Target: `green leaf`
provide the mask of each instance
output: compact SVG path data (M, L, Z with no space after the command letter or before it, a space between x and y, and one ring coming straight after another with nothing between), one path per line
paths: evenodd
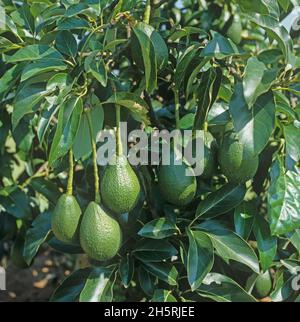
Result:
M121 280L125 288L128 288L132 279L133 279L134 273L134 261L130 254L127 254L121 259L119 267L119 272Z
M177 250L168 242L164 240L154 240L144 239L146 240L141 240L133 251L133 255L140 260L144 262L161 262L161 261L172 257L173 256L177 255Z
M174 76L174 80L175 88L178 92L184 79L186 73L194 58L199 56L200 51L200 47L197 45L193 45L189 47L185 50L185 51L179 58L175 71Z
M237 2L240 6L243 11L249 13L247 12L252 12L264 14L268 14L269 12L267 4L264 1L260 0L237 0Z
M50 233L51 229L51 213L49 212L39 214L32 223L31 228L28 229L26 233L24 248L23 252L23 256L27 264L30 265L30 264L37 253L40 247L46 240Z
M156 289L154 292L153 296L151 300L151 302L177 302L176 298L172 295L172 292L167 290L161 289Z
M248 106L252 107L254 103L255 103L259 96L269 91L270 88L276 79L277 73L277 69L269 70L264 63L260 62L256 57L251 57L247 62L244 75L243 83L243 87L245 100Z
M16 94L12 116L12 125L14 130L18 124L23 117L27 114L37 111L39 108L39 104L49 92L45 90L45 86L41 84L33 84L22 87L19 92Z
M76 40L72 33L70 31L64 30L66 31L62 31L57 34L55 41L56 48L63 54L67 55L68 56L75 57L77 53L78 48Z
M157 86L157 59L155 51L153 44L151 40L146 33L145 33L137 27L135 27L134 29L133 27L134 34L139 44L142 54L143 59L145 76L146 84L146 89L150 94Z
M148 262L143 264L144 269L148 271L151 274L155 276L159 279L169 284L174 286L178 284L177 283L178 272L175 266L171 264L163 262L159 263L156 263Z
M285 12L287 12L291 3L291 1L289 0L278 0L279 5L282 7Z
M84 269L80 269L74 272L64 280L54 292L50 299L51 302L73 302L77 301L80 295L80 293L84 287L85 286L85 282L89 275L91 270L91 268L86 268Z
M300 189L299 185L300 175L298 171L285 170L282 160L277 158L270 171L271 182L268 193L268 212L272 235L279 235L291 232L300 227L300 215L299 211L300 207Z
M172 222L165 218L159 218L147 223L142 227L138 233L141 237L143 237L155 239L161 239L172 236L178 232L176 225Z
M118 92L113 95L105 102L101 104L106 104L110 103L119 105L128 108L132 113L133 117L137 120L141 122L143 122L147 125L149 124L148 115L148 108L149 108L146 102L136 94L127 92Z
M278 20L270 16L257 14L253 14L255 15L249 17L252 21L261 27L266 30L269 35L278 42L278 44L284 55L286 62L292 62L291 54L292 50L292 41L289 35L289 34L285 28L279 24Z
M244 264L253 270L254 272L259 273L259 263L256 255L254 251L247 242L240 237L232 231L227 229L223 229L212 227L206 228L206 232L210 237L215 248L219 256L227 260L230 259ZM204 227L199 228L203 230Z
M196 91L197 99L197 109L194 122L194 130L200 130L204 128L204 125L207 120L209 111L211 107L217 98L218 93L220 88L222 77L222 73L221 69L217 68L210 68L209 70L203 73L201 77L199 86Z
M286 143L286 166L289 170L293 170L295 165L299 162L300 158L300 129L294 126L294 124L292 124L284 126L284 135Z
M235 85L235 90L230 103L229 107L236 133L238 133L241 144L243 145L244 149L249 156L258 155L265 147L274 129L275 123L275 104L273 95L271 91L265 94L261 95L252 108L249 108L245 100L244 95L243 85L239 83Z
M69 150L73 144L78 130L83 107L82 99L79 97L73 97L68 100L61 106L59 111L58 122L56 130L52 144L49 156L49 164L52 165L54 161L64 156Z
M33 16L31 13L29 5L25 3L23 3L21 7L17 10L11 13L11 16L15 23L21 27L22 27L28 30L32 34L34 34L35 30L35 21Z
M89 29L90 27L89 23L86 20L75 17L69 17L71 18L66 18L62 20L58 23L57 29L60 30L66 30L83 29Z
M214 260L213 246L211 241L207 234L200 231L195 231L187 230L187 234L189 239L189 244L187 264L187 270L188 280L192 291L195 291L201 284L206 275L210 272L213 266Z
M289 238L294 247L296 248L299 253L300 253L300 229L296 229L295 231L290 238Z
M64 15L66 17L71 17L80 14L84 13L90 7L87 4L83 3L79 3L77 4L71 5L66 11Z
M261 216L257 215L255 219L253 230L257 243L257 248L258 248L261 267L264 272L271 267L277 251L277 238L271 236L270 227L268 222Z
M18 81L22 71L25 65L24 63L20 63L16 65L7 70L4 74L0 79L0 99L1 101L4 97L11 89L16 83Z
M90 273L80 294L80 302L111 302L113 298L113 291L112 289L115 281L113 273L115 269L114 265L113 267L93 267Z
M214 31L213 38L206 46L202 51L201 53L201 57L214 57L218 59L222 59L231 56L239 56L245 54L242 50L238 48L234 42L229 39L224 37L220 34Z
M89 64L87 72L90 72L99 83L104 87L108 86L107 85L107 81L108 79L106 67L104 61L101 59L100 61L96 61L94 58L90 64Z
M4 188L0 189L0 202L1 206L6 212L19 219L27 219L31 218L31 213L30 202L29 198L25 192L16 186L9 186Z
M204 280L202 284L197 291L201 296L206 297L218 302L256 302L255 298L246 292L240 285L230 278L226 276L216 273L210 273Z
M89 101L91 108L89 112L84 112L81 117L78 131L75 138L73 148L74 155L76 160L87 157L91 154L92 150L90 134L87 113L90 113L92 124L93 138L96 140L97 135L103 127L104 116L104 112L100 102L98 98L94 94Z
M148 36L148 37L151 41L153 45L155 53L155 56L157 60L157 67L159 70L163 68L167 65L168 61L169 54L168 53L168 47L167 47L165 42L159 33L150 25L146 24L142 22L139 22L135 27ZM133 55L134 57L134 52Z
M53 59L47 60L43 59L36 62L34 62L26 66L22 72L21 81L24 81L34 76L51 71L55 72L57 71L61 71L67 69L67 66L60 60Z
M156 278L142 267L141 265L138 270L138 281L141 288L146 295L151 296L153 295L155 289L155 285L154 285Z
M234 212L234 216L235 232L241 237L246 240L248 239L252 230L253 225L254 221L255 209L252 209L251 204L249 203L244 202L238 206L235 210Z
M246 193L245 185L237 185L228 183L222 187L218 190L209 194L206 199L200 202L197 208L196 213L196 218L202 217L200 219L207 218L212 218L225 213L229 211L241 203Z
M61 193L57 186L57 184L51 181L44 178L35 177L37 178L32 178L31 182L30 180L30 185L34 190L35 191L41 194L46 197L53 206L55 206L59 197L60 197Z

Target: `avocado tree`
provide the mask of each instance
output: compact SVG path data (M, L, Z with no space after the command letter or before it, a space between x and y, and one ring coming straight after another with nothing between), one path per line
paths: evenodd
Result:
M88 256L89 264L72 272L58 287L50 301L222 301L300 301L299 290L295 281L300 263L300 129L299 44L297 32L289 15L298 4L298 0L201 0L164 1L100 0L0 0L0 250L4 244L11 246L9 258L19 269L31 266L42 245L73 256ZM127 122L128 130L141 129L149 138L154 130L204 130L204 172L199 176L186 176L186 170L194 171L190 164L175 165L172 153L170 165L130 164L123 152L120 121ZM115 130L117 141L114 165L101 166L97 161L98 132L103 129Z

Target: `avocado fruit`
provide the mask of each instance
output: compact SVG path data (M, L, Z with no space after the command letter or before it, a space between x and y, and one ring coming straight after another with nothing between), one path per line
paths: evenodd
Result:
M235 44L240 44L241 40L242 40L242 36L241 36L243 29L240 18L239 16L235 16L233 19L232 23L228 29L227 32L227 37L231 39Z
M100 192L103 204L107 208L116 214L121 214L126 213L132 210L135 206L139 198L141 189L138 177L137 176L129 163L127 159L123 154L119 156L114 156L113 164L108 164L104 170L103 175L101 179L100 186Z
M59 198L55 208L52 215L51 222L52 231L57 239L63 242L73 244L78 244L79 230L80 221L82 212L78 203L76 199L73 195L63 194Z
M194 171L192 167L187 164L183 161L180 165L175 164L175 152L171 150L170 157L170 165L161 165L159 166L157 174L159 190L164 200L171 204L178 206L184 206L190 203L194 198L196 193L197 187L197 183ZM189 176L187 174L188 172Z
M246 152L238 137L238 134L231 130L225 133L220 147L218 153L218 158L221 170L223 174L227 177L228 181L236 184L243 183L253 178L256 173L259 164L259 160L258 156L254 156L246 154Z
M216 150L217 145L216 141L210 132L205 132L204 135L204 169L202 175L201 173L201 178L206 179L207 179L211 178L217 166L217 161L216 163L217 155L217 148Z
M15 240L13 245L11 249L10 258L10 259L14 266L18 267L16 268L24 269L29 267L29 266L26 262L23 256L24 247L25 241L24 237L20 235L18 235Z
M272 289L272 281L271 276L269 270L266 271L266 272L259 274L255 282L255 290L260 298L264 298L264 297L268 296Z
M120 247L122 238L121 231L119 224L116 220L106 213L102 207L95 202L90 202L85 211L81 222L80 229L80 243L82 248L89 257L98 261L103 261L108 260L114 257L117 253Z

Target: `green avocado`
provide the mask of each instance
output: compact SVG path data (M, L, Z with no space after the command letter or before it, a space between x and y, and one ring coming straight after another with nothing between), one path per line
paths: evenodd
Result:
M104 206L111 210L113 212L117 214L121 214L126 213L132 210L135 206L139 198L141 187L137 176L133 170L125 156L114 156L114 164L108 164L105 169L100 183L100 188L101 196Z
M172 151L170 154L170 165L161 165L158 170L157 176L159 189L162 196L166 201L174 205L179 206L183 206L189 204L194 198L196 193L197 187L197 183L194 171L192 167L183 162L181 165L174 164L175 158L175 153ZM188 172L189 176L186 175Z
M217 151L216 147L217 145L216 141L210 132L205 132L204 137L204 170L202 174L201 173L201 178L206 179L207 179L211 178L216 168L217 161L216 163L217 154L216 156Z
M239 16L235 16L232 23L228 29L227 32L227 37L231 39L235 44L239 44L241 42L242 38L241 34L242 34L243 29L240 18Z
M10 257L12 264L18 268L23 269L28 268L29 266L26 262L23 256L23 253L25 240L22 235L18 235L11 249Z
M246 156L243 146L240 141L237 134L231 130L231 131L225 133L218 155L219 162L222 173L226 176L229 182L236 183L243 183L253 178L257 170L259 162L258 156Z
M257 278L255 284L255 289L259 297L263 298L267 296L268 296L272 289L272 280L270 274L271 273L267 270L265 273L261 273Z
M84 213L80 227L80 243L82 248L90 258L100 261L104 261L113 258L117 253L120 247L121 243L121 230L119 225L117 221L107 214L101 207L101 206L94 202L90 202L87 208Z
M79 224L81 217L82 213L79 205L75 197L71 195L63 194L58 200L57 204L53 212L51 220L52 231L57 239L63 242L73 244L78 244Z

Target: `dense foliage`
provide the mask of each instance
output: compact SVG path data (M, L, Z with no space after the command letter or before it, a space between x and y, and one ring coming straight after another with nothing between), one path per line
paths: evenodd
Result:
M90 218L97 214L112 225L113 243L98 235L94 242L105 246L106 254L97 250L95 257L108 260L102 261L90 260L90 266L75 270L56 290L51 301L124 301L128 300L177 301L266 301L300 301L300 295L291 287L300 262L300 130L299 45L297 30L288 31L280 23L298 3L294 0L185 0L181 1L41 0L0 0L6 14L0 34L0 211L0 255L4 256L4 243L11 245L11 259L16 266L25 267L31 264L43 243L60 252L81 256L83 251L79 244L69 244L55 238L61 233L62 238L76 239L75 230L51 232L51 220L57 200L66 191L75 195L78 205L72 203L75 225L83 213ZM95 166L95 141L97 132L103 128L114 129L119 120L128 121L128 130L142 129L150 136L153 129L202 129L206 132L205 173L192 183L197 189L191 198L176 205L178 187L174 181L174 169L159 170L157 166L138 165L130 175L128 199L122 202L127 183L116 180L113 187L121 185L120 196L113 196L107 191L117 172L106 173L106 184L100 185L106 169ZM96 227L89 222L80 233L83 248L91 254L89 234ZM98 206L101 195L105 196L104 209ZM72 150L74 154L74 181L70 180L73 164ZM121 247L118 251L120 234L122 238ZM113 207L115 197L120 201Z

